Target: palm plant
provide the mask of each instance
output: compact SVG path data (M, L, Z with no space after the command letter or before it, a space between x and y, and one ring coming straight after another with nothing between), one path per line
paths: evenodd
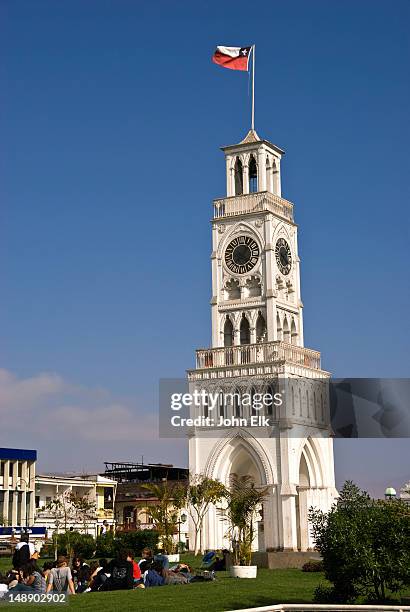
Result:
M232 543L233 555L233 565L251 565L252 546L255 535L254 523L259 509L266 497L269 489L256 487L253 479L250 475L239 476L233 473L230 478L230 485L225 495L226 503L226 507L221 510L221 514L230 522L229 537Z
M174 535L177 531L179 515L179 511L181 506L180 499L180 491L178 486L172 487L166 481L160 484L148 483L141 486L150 492L157 502L146 507L146 511L150 516L154 524L160 538L162 545L165 554L171 554L175 548Z

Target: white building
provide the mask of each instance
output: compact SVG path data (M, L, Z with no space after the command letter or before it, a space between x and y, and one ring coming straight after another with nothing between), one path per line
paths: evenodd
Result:
M300 289L300 263L292 203L281 197L281 159L285 151L258 136L252 129L241 143L223 148L226 164L226 197L215 200L212 227L212 347L196 351L196 368L188 372L190 388L220 394L221 400L216 417L248 419L252 414L241 399L247 394L287 390L283 406L265 407L265 413L271 424L267 427L224 427L213 429L211 435L199 427L189 443L189 468L192 473L203 473L228 485L230 474L251 474L257 485L270 487L259 521L255 549L306 550L313 546L308 527L307 511L311 504L327 511L336 497L332 440L329 434L328 386L329 373L321 369L320 353L304 347L303 330L303 308ZM226 546L226 526L213 506L206 517L205 549ZM209 416L209 407L205 403L194 415ZM232 402L222 399L230 394Z
M32 526L34 522L35 506L35 470L37 455L35 450L0 448L0 525L5 526L21 527Z
M35 525L39 527L46 527L49 538L56 529L61 530L72 528L79 531L86 532L96 537L100 532L104 521L107 521L108 528L114 528L114 505L117 485L116 481L97 475L76 476L44 474L36 476L36 514ZM74 509L69 500L70 493L80 497L87 498L94 506L85 521ZM57 512L49 507L51 501L56 499L61 499L63 503L67 504L68 510L67 514L68 520L63 520L63 511Z

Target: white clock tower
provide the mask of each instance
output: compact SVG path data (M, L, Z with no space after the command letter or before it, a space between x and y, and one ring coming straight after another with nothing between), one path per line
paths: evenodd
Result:
M239 144L223 147L226 161L226 197L213 202L212 293L212 347L196 351L196 368L187 372L191 390L203 390L220 398L218 405L211 407L207 400L193 412L195 416L212 417L215 423L222 419L227 424L211 428L197 428L189 441L189 468L192 473L201 473L229 484L231 473L253 475L256 485L269 487L269 495L261 509L254 546L259 550L307 550L312 547L306 514L312 505L327 511L337 494L334 479L333 446L329 428L327 372L321 369L319 352L303 347L303 307L300 290L300 264L292 203L281 197L281 161L284 151L270 142L261 139L253 129ZM216 508L212 507L208 513L204 530L206 549L226 546L226 527ZM283 401L264 406L258 411L244 399L267 393L282 393ZM270 425L254 427L248 426L253 415L266 416Z

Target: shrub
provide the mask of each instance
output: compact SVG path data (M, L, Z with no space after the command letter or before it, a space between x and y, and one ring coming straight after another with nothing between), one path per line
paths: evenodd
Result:
M327 514L311 508L309 515L316 547L321 554L326 578L333 583L333 602L338 603L351 603L359 596L380 602L386 601L387 589L394 593L399 592L405 586L410 584L410 506L399 500L384 501L371 499L367 493L361 490L351 482L347 482L344 486L337 502Z
M116 554L122 548L130 549L138 556L140 556L144 548L150 548L154 551L157 551L158 547L158 533L154 530L138 530L140 531L126 532L119 532L114 539L114 550Z
M315 588L313 602L316 603L327 604L331 604L344 603L340 595L336 592L334 587L330 586L327 586L320 584Z
M305 572L323 572L324 570L323 561L317 560L312 560L310 561L305 563L302 567L302 571Z
M54 557L55 551L55 544L57 539L57 554L70 556L75 555L79 555L85 558L90 558L94 555L96 547L96 542L91 534L84 534L74 531L66 531L65 533L53 534L53 543L44 546L42 550L42 556L46 557L47 556Z
M105 558L114 557L116 553L115 540L114 532L110 531L103 535L99 535L96 540L96 557L101 558Z

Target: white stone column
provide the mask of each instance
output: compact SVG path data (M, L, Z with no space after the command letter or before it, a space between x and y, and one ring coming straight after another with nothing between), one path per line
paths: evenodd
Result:
M268 214L264 220L264 240L265 244L264 257L264 275L266 307L266 315L267 341L270 342L276 339L276 317L274 295L274 288L273 284L274 280L273 275L274 266L273 262L274 252L273 246L271 242L271 237L273 232L272 221L272 215Z
M243 194L249 194L249 167L248 165L244 165L243 168Z
M301 551L307 551L309 547L308 515L308 497L309 491L305 488L299 488L299 519L300 539L300 543Z
M35 462L29 464L28 469L28 475L30 483L30 488L32 491L30 498L29 511L29 519L30 525L33 525L35 520L35 498L36 492L35 469Z
M274 194L279 196L280 198L281 196L281 188L280 167L280 161L278 158L275 160L276 164L276 168L274 165L273 170L273 188L272 190Z
M269 164L266 168L266 189L271 193L273 193L273 176L272 159L271 161L270 159Z
M254 326L250 327L250 342L251 344L255 344L256 342L256 328L257 327Z
M232 190L232 171L230 167L231 165L231 158L227 156L226 159L226 191L227 197L234 195L233 191Z
M293 487L286 486L282 485L281 490L282 521L283 545L283 551L297 551L296 513L296 506L295 502L296 492L292 491Z
M217 258L218 240L218 224L213 222L212 231L212 252L211 256L212 276L212 291L211 306L212 328L212 347L215 348L222 345L220 343L219 328L218 301L219 283L220 265Z
M267 191L266 170L266 158L264 150L260 149L258 152L258 166L257 170L258 176L258 186L257 191Z
M18 506L19 494L14 492L16 490L18 479L18 461L16 460L12 462L12 480L11 489L12 489L11 493L12 497L12 513L11 520L13 525L17 525L18 517Z

